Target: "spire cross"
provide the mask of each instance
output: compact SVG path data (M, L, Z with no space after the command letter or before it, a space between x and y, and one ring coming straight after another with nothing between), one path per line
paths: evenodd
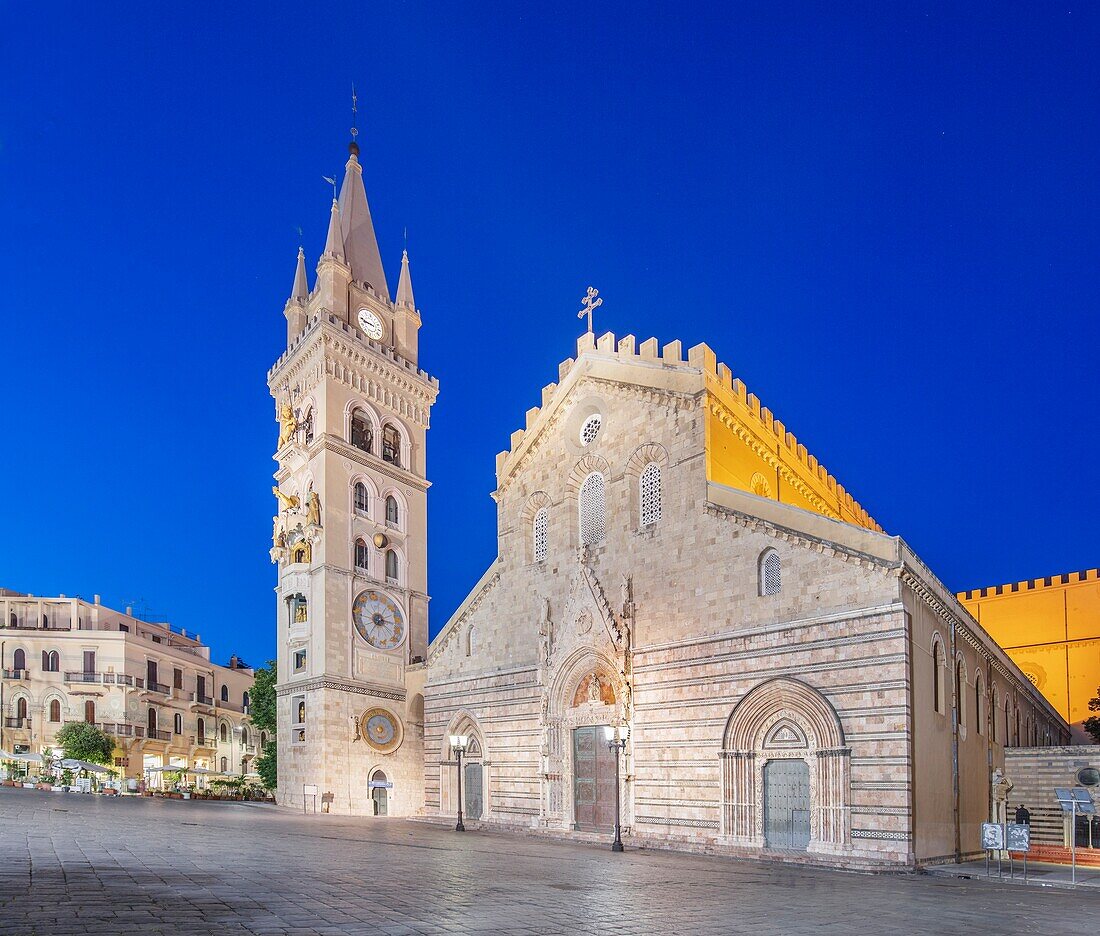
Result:
M585 297L581 300L583 308L577 314L578 319L587 316L588 320L587 325L587 332L591 334L593 330L592 323L592 312L603 303L603 299L598 297L598 290L593 287L589 286Z

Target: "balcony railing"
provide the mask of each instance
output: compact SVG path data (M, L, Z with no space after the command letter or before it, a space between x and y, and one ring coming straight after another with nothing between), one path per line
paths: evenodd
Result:
M97 684L103 682L103 674L92 672L70 672L66 671L64 675L65 682L88 683Z
M104 684L126 685L130 686L134 685L134 677L129 675L116 673L103 673L102 680Z
M253 744L242 744L241 747L243 753L248 754L256 754L256 746Z
M5 668L3 671L3 679L24 679L28 678L28 671L25 669L9 669Z
M5 717L4 721L5 727L9 728L24 729L30 729L31 725L31 718Z
M193 701L197 704L213 707L214 701L211 696L201 695L196 695Z
M168 695L170 691L170 686L158 682L146 681L144 688L148 691L152 691Z
M146 738L153 739L160 741L167 741L171 739L171 734L169 731L155 730L150 729L146 731Z
M224 700L219 700L216 707L242 713L244 712L244 705Z

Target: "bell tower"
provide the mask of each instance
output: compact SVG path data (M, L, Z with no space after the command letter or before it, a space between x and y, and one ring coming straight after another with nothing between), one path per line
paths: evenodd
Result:
M270 557L277 566L276 613L278 640L278 802L298 806L316 796L317 807L348 814L411 814L422 806L423 661L427 652L426 503L426 434L439 383L418 367L418 332L421 320L414 301L407 252L402 257L396 301L391 301L367 199L354 135L339 194L331 204L325 245L310 289L304 251L300 248L291 294L285 305L287 349L267 374L279 428L273 491L277 503Z

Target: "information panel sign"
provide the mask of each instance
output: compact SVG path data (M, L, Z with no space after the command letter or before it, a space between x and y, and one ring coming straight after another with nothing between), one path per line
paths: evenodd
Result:
M1030 849L1030 826L1026 824L1008 823L1006 829L1006 834L1007 848L1010 852L1027 853Z
M1004 826L998 823L993 823L988 822L982 823L981 830L981 834L982 848L986 850L994 850L999 851L1005 849L1005 841Z

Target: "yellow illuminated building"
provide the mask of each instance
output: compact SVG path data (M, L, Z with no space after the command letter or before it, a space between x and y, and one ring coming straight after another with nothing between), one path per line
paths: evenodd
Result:
M799 441L739 379L733 378L727 366L716 362L710 348L699 347L706 350L692 349L692 354L710 359L698 361L708 375L707 439L706 444L708 480L878 532L883 530Z
M972 590L958 594L960 601L1071 725L1075 741L1090 741L1080 724L1089 717L1088 700L1096 695L1100 679L1100 569L1091 570Z

